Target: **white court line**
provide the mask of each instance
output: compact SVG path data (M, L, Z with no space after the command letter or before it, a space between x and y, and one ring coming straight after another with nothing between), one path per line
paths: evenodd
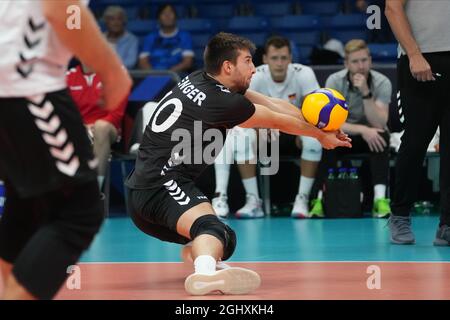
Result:
M375 260L371 261L228 261L225 263L263 263L261 264L270 263L290 263L294 264L301 263L329 263L327 264L335 263L445 263L450 263L450 261L382 261ZM88 265L97 264L101 265L102 264L162 264L184 264L184 262L156 262L151 262L80 262L77 264L84 264Z

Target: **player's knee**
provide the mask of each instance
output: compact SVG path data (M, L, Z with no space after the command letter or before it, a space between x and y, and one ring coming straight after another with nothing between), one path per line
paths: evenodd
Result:
M301 159L309 161L319 162L321 160L322 154L322 147L320 143L315 139L309 138L305 139L305 136L302 140L302 150Z
M94 141L101 140L105 140L105 142L109 140L109 137L113 134L115 130L114 126L110 123L106 121L96 121L94 125Z
M208 234L213 236L222 242L223 246L223 255L222 260L226 260L231 257L234 252L236 245L237 240L235 232L228 226L222 222L214 215L205 215L198 218L193 224L191 228L190 233L191 239L194 239L200 235L204 234Z

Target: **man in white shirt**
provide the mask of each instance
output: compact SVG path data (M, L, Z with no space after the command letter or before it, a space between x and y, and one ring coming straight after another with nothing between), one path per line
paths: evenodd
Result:
M257 68L249 88L268 96L285 100L300 108L304 96L320 87L312 69L307 66L292 63L291 49L289 40L282 37L276 36L271 38L266 42L263 60L265 64ZM313 209L309 209L309 195L311 191L319 162L321 158L322 148L319 142L313 137L298 137L301 141L302 147L301 164L301 174L298 192L291 214L293 218L307 218L313 215L322 216L323 208L314 208L315 204L321 205L321 202L313 201ZM237 211L237 217L243 216L247 218L263 216L259 197L254 197L251 190L257 194L256 173L256 164L247 163L239 165L244 186L247 192L247 202L245 206ZM229 164L216 164L216 186L222 187L216 190L217 197L213 201L216 205L218 213L229 210L223 192L226 192L229 172ZM257 139L253 129L245 129L248 133L242 132L235 143L238 155L243 154L245 160L251 160L254 151L248 150L248 144L243 143L246 139L252 143ZM290 148L295 148L295 139L289 139L288 135L281 134L280 139L282 144ZM233 145L233 139L227 139L227 144ZM240 146L247 149L239 150ZM237 134L233 133L231 137Z

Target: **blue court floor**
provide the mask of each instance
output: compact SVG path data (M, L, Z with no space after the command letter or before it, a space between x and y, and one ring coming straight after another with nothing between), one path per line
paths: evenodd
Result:
M300 262L307 261L329 262L338 261L380 261L431 262L450 261L450 247L436 247L432 245L439 219L437 215L413 217L413 227L416 237L416 244L407 246L390 245L386 220L367 218L360 219L308 220L294 220L288 217L267 218L255 220L242 220L231 219L226 222L236 231L238 238L238 245L235 253L230 261L243 262L296 261ZM101 231L90 248L82 257L82 262L180 262L180 246L176 244L165 243L146 235L136 228L128 217L115 217L106 219Z

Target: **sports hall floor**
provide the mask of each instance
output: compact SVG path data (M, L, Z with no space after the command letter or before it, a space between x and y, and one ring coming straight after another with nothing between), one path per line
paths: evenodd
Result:
M416 244L407 246L390 245L388 237L387 221L369 218L329 220L293 220L287 217L267 218L255 220L227 220L238 234L238 247L230 262L231 265L251 268L259 273L262 279L262 286L251 295L239 296L216 295L203 297L193 297L186 294L183 286L185 277L192 272L192 266L186 266L180 261L180 245L160 242L140 232L127 217L108 218L95 241L80 263L81 271L81 289L70 290L64 287L56 298L61 299L209 299L292 300L305 299L450 299L450 247L436 247L432 245L439 216L414 216L413 225L416 237ZM368 274L368 266L378 266L379 283L374 280L373 271ZM367 282L379 285L380 289L368 289Z

